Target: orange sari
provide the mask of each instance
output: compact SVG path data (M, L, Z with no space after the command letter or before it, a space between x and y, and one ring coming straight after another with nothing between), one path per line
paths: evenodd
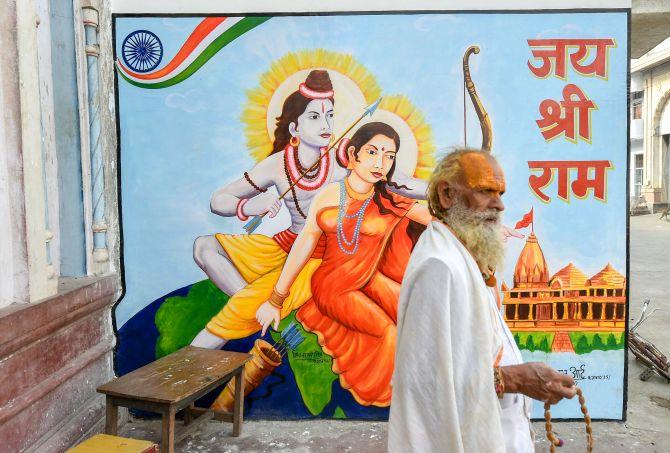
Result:
M358 251L352 255L345 254L339 248L336 235L338 207L325 208L317 214L317 221L325 237L325 249L322 263L311 278L312 298L297 311L297 318L307 330L315 333L323 350L333 358L333 371L338 374L341 386L349 390L360 405L390 406L391 397L391 377L393 372L396 338L397 306L401 280L413 245L405 232L409 221L404 217L415 201L392 195L397 207L382 199L387 212L383 215L373 201L367 208L360 230ZM344 219L344 231L349 240L353 234L355 219ZM349 200L348 215L355 212L361 207L362 201Z

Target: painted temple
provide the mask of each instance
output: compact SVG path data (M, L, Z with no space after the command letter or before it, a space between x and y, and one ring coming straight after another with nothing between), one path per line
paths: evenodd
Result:
M502 286L504 318L513 332L536 331L554 332L581 331L619 332L625 330L626 278L609 264L596 274L589 278L579 269L570 263L551 276L543 252L536 236L533 231L529 236L515 266L513 284L511 289L503 282Z

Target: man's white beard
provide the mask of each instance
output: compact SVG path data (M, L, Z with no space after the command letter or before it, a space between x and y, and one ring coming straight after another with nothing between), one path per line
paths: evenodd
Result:
M473 256L475 260L483 271L496 269L502 265L505 251L505 245L501 225L501 217L499 211L492 209L480 212L474 211L464 206L463 202L460 200L449 209L444 220L453 230ZM495 219L495 222L490 222L489 219Z

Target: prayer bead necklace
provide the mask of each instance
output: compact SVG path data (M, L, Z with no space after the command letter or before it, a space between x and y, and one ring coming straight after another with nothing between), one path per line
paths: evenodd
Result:
M357 252L359 245L359 240L360 230L365 212L371 200L374 190L368 193L368 196L355 214L347 214L347 193L348 185L344 180L340 180L340 196L336 234L338 246L342 252L348 255L352 255ZM343 223L345 219L356 219L356 222L353 235L351 240L347 239L344 230Z
M581 411L584 416L587 436L587 452L590 453L593 451L593 436L591 424L591 419L585 404L585 400L581 388L577 387L576 391L580 405ZM545 403L544 407L545 425L547 437L550 443L550 452L555 453L555 447L560 447L564 444L563 440L558 438L553 432L552 428L550 408L550 403Z

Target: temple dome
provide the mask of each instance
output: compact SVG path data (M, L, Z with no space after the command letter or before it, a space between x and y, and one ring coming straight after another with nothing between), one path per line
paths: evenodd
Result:
M529 236L517 262L514 273L514 286L546 286L549 280L549 274L548 269L544 255L536 237L533 232Z
M609 262L604 268L589 280L591 286L606 286L618 288L623 288L625 285L625 277L613 268Z
M564 289L573 288L581 288L586 285L587 277L582 271L575 267L573 263L570 263L560 270L551 278L550 285L553 289L556 285L559 287Z

